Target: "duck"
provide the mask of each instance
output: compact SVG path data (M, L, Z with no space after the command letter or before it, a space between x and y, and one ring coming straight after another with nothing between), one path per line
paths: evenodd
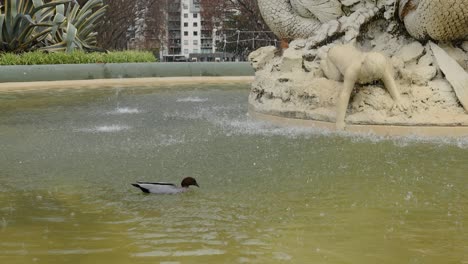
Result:
M137 183L130 184L133 186L139 188L142 192L146 193L161 194L174 194L181 193L185 192L189 190L189 186L195 186L200 187L195 179L191 177L187 177L182 180L180 187L175 184L171 183L161 182L143 182L137 181Z

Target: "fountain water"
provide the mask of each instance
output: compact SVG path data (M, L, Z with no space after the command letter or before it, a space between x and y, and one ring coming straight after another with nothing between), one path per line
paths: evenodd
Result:
M307 263L350 263L412 262L467 263L468 226L467 163L468 139L387 138L375 136L365 137L344 132L332 133L314 128L274 126L247 116L248 85L191 86L168 89L132 88L120 90L118 105L139 110L116 113L115 94L110 90L66 90L58 92L24 92L0 94L0 241L0 263L100 263ZM175 196L143 195L128 184L136 180L177 181L184 176L194 176L202 187L191 192ZM124 129L97 129L104 126Z

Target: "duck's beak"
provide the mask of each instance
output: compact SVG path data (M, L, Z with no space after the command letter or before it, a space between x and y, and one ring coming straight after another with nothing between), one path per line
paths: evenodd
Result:
M198 187L200 187L198 184L198 183L193 184Z

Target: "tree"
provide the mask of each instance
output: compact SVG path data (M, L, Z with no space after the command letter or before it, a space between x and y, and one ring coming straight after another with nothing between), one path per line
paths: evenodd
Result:
M138 49L144 49L151 50L159 48L161 38L164 34L164 23L166 6L168 2L167 0L139 0L135 1L123 0L103 0L108 5L108 9L102 23L98 29L98 43L104 48L112 50L120 50L129 48L129 41L135 40L139 36L143 36L140 40L143 42L133 46ZM89 0L77 0L82 4Z
M258 7L257 0L201 0L202 10L202 17L211 23L212 28L216 28L221 40L218 44L218 49L227 52L233 53L242 58L246 58L249 53L263 46L276 45L278 39L270 30L264 21Z

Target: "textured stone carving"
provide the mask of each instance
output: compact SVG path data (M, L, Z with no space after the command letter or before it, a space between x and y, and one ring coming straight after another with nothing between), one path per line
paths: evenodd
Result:
M362 24L378 14L380 10L386 6L393 7L398 3L398 15L403 22L410 35L417 39L452 40L463 39L468 36L468 0L389 0L385 1L345 0L258 0L258 4L265 21L276 35L283 39L309 38L315 36L319 42L330 36L341 33L348 34L348 41L356 37ZM341 10L342 4L355 12L345 16ZM385 17L389 18L395 10L391 8L386 8Z
M468 0L408 0L404 1L388 0L257 0L264 16L274 11L274 16L264 18L269 23L273 23L272 30L282 38L293 39L288 47L262 61L261 67L254 63L257 70L249 99L250 108L258 112L297 118L333 122L337 122L337 127L342 129L346 125L365 124L453 126L468 126L468 76L468 41L462 40L468 26L466 22ZM427 40L458 40L448 43L433 43Z
M342 15L341 6L340 2L337 0L331 0L327 1L319 0L258 0L258 4L263 17L265 21L276 35L283 39L306 38L312 36L321 25L321 24L337 18Z
M429 39L445 41L449 41L461 39L466 39L468 35L468 0L400 0L399 5L399 15L401 20L404 21L405 26L410 35L421 40Z
M267 62L269 62L272 58L273 60L276 51L275 47L270 46L268 47L263 47L256 50L249 54L248 59L249 61L252 65L255 70L259 70L263 68Z

